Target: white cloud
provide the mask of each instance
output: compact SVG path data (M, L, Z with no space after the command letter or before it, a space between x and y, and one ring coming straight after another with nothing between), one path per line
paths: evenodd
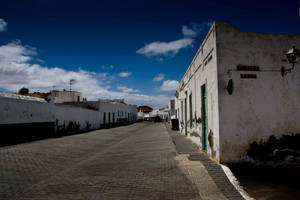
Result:
M0 33L2 31L6 31L7 29L7 22L6 22L2 19L0 17Z
M35 60L36 50L33 48L27 46L23 46L20 42L13 42L6 45L0 46L0 88L13 92L17 92L21 87L25 87L29 88L31 92L36 91L47 92L55 87L55 89L60 90L69 88L69 79L75 79L76 81L72 87L74 90L82 92L84 97L88 98L88 100L96 100L100 98L104 99L107 98L124 98L127 103L141 105L148 105L152 107L157 108L167 105L171 96L163 95L158 95L154 96L137 93L129 93L130 89L126 91L118 92L109 90L110 86L107 82L114 78L107 73L102 73L90 72L79 68L77 71L66 70L58 67L52 68L38 64L30 64ZM138 92L133 89L133 92Z
M165 75L161 73L158 74L158 75L153 78L153 81L159 82L163 80L165 77Z
M184 25L182 28L182 33L184 37L195 37L197 35L196 31L193 30L188 28L188 27Z
M121 72L117 75L120 77L128 77L133 73L129 72Z
M173 91L177 90L179 86L179 82L175 80L167 80L165 81L164 81L160 88L161 91Z
M125 93L136 93L140 91L132 88L129 88L125 86L118 86L117 89L120 90Z
M142 54L148 57L150 57L158 55L166 55L164 56L172 55L176 55L179 51L180 49L185 48L192 47L193 39L187 38L183 38L181 39L169 42L163 42L157 41L146 45L138 50L137 51L138 54Z
M112 65L104 65L100 68L102 68L102 70L111 70L115 67Z
M193 38L199 35L200 34L206 34L208 30L212 24L211 22L203 22L201 23L193 23L188 26L187 25L183 25L182 28L182 33L185 38Z
M184 48L193 47L194 38L201 33L206 33L208 28L209 27L210 27L212 23L210 22L204 22L202 23L192 23L189 28L187 25L183 25L182 28L182 33L184 37L180 39L168 42L164 42L158 41L152 42L137 50L136 53L144 55L147 57L151 57L160 55L167 56L173 56L177 54L180 50ZM156 60L159 61L164 61L161 57Z

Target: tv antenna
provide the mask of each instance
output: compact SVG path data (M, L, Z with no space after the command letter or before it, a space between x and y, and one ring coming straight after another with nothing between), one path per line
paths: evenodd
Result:
M72 91L72 85L74 84L75 80L76 79L70 79L70 83L69 81L70 87L70 91Z

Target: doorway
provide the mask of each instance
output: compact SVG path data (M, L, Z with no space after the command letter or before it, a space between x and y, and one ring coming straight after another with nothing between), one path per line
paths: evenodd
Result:
M202 147L204 151L207 151L207 109L207 101L206 88L206 84L205 84L201 86L201 105L202 121Z
M185 104L185 124L184 122L185 128L185 135L187 135L187 100L186 97L184 102Z
M115 123L115 113L113 111L112 119L114 125Z
M103 123L105 127L106 121L106 113L104 111L103 116Z

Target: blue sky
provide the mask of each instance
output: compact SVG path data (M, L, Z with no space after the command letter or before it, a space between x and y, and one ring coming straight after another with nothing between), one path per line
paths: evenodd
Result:
M207 1L175 1L168 0L158 1L123 1L109 0L61 1L35 0L19 1L12 0L1 2L0 15L0 90L15 92L21 87L26 86L32 91L48 91L53 88L58 89L68 88L68 82L71 78L75 79L74 89L82 91L90 100L101 98L124 98L127 102L137 104L144 104L156 107L167 106L169 98L172 98L177 85L195 54L207 32L211 23L215 20L223 20L244 31L268 33L280 33L299 34L300 30L298 4L297 0L283 1L219 1L215 0Z

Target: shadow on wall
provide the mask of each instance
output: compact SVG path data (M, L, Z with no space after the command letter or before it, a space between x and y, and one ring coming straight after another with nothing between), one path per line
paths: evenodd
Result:
M53 137L54 135L54 131L55 123L53 122L41 122L39 123L30 123L8 124L0 124L0 129L1 135L0 146L3 146L16 144L38 140Z
M258 163L270 164L273 165L300 165L300 134L293 134L291 135L283 135L277 139L274 135L270 136L268 140L264 142L265 141L260 141L259 143L255 142L252 143L246 155Z
M38 140L51 138L64 136L84 133L88 131L95 130L89 121L85 121L83 128L79 122L73 121L64 121L62 125L58 125L58 119L56 119L56 122L47 122L29 123L7 124L0 124L0 132L1 134L0 147L34 141ZM106 128L111 128L120 126L127 125L134 123L134 122L123 119L125 120L120 120L116 123L99 124L99 127L95 129Z

